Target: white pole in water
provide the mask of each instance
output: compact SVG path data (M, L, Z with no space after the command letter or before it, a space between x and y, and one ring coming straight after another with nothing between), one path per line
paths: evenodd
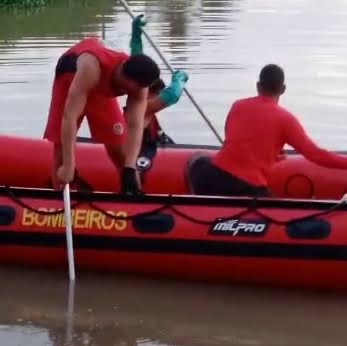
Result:
M221 144L223 143L222 139L208 118L190 93L185 87L184 89L185 93L196 108L202 117L215 135L218 140ZM142 30L145 36L153 48L157 53L169 70L173 73L174 71L170 64L169 63L157 47L150 37L143 28ZM136 19L130 8L125 0L120 0L121 4L122 4L126 11L132 18L132 19Z
M70 189L69 184L66 184L64 188L64 212L65 216L66 234L67 246L68 256L69 272L70 280L74 281L75 279L75 272L74 259L73 246L72 231L71 210L70 193Z
M66 315L66 344L69 345L72 343L73 335L73 325L74 311L75 285L75 281L70 280L69 282L68 295L68 299Z

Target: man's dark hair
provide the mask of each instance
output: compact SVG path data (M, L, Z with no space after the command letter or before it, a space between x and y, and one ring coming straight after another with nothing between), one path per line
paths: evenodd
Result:
M283 89L285 76L282 68L277 65L273 64L268 64L262 68L259 78L259 84L262 92L266 93L270 95L276 95L281 94Z
M165 87L166 86L163 80L162 79L158 79L156 82L149 87L149 91L150 93L159 94Z
M143 87L148 87L158 80L160 75L160 70L158 66L154 60L144 54L138 54L130 57L124 62L122 71L125 77L136 82Z

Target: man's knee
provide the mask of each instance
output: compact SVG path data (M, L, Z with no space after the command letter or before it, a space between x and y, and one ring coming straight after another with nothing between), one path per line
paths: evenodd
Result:
M206 167L209 163L209 157L206 153L202 152L197 152L199 153L194 154L187 163L185 175L186 177L186 182L188 186L190 193L195 194L203 194L204 190L204 186L206 183L204 175L206 170Z

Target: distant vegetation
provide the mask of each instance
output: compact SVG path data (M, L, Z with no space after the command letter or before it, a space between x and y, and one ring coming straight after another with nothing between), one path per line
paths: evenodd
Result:
M47 5L39 7L7 9L3 10L0 4L0 46L2 41L12 41L21 39L25 37L39 37L79 39L84 31L100 33L103 27L117 19L117 12L112 16L105 16L113 13L114 0L40 0L43 1L47 1ZM30 1L28 0L0 0L0 3L11 2Z
M11 9L30 9L43 7L49 4L50 0L0 0L0 8Z

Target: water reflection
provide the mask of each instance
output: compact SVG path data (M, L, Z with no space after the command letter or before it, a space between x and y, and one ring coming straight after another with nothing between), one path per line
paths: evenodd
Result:
M337 346L344 345L346 312L347 303L344 297L256 288L213 285L207 285L160 280L148 280L124 276L96 275L80 273L75 287L74 303L69 305L67 274L52 272L20 270L1 270L0 274L4 279L0 291L0 338L6 346L19 345L72 345L76 346L89 345L121 345L125 346L142 345L180 345L184 346L231 345L245 345L287 346L292 345L321 346L326 345Z
M287 2L275 0L264 1L224 0L129 0L130 5L135 14L145 13L149 21L147 30L173 67L187 70L190 76L188 88L219 131L223 133L224 121L230 105L235 98L254 95L257 75L264 63L277 62L283 66L287 74L288 89L281 103L300 116L309 133L321 144L332 149L345 149L346 135L345 117L347 105L344 95L346 80L346 59L347 53L343 38L346 31L346 1L334 0L328 4L320 0L314 6L312 2L299 0ZM118 1L110 0L91 1L79 0L52 0L49 6L33 12L0 13L0 100L4 132L41 137L46 120L51 84L55 62L64 49L83 36L94 34L104 38L116 48L128 51L131 26L131 20ZM188 100L185 95L176 106L159 113L163 128L178 142L218 144L216 140ZM170 75L152 48L145 41L145 52L156 58L163 69L165 81L170 82ZM35 122L27 121L34 118Z
M162 49L169 54L174 65L178 68L183 67L194 73L196 69L201 69L208 70L217 66L217 64L206 64L202 66L194 61L199 55L201 44L207 44L211 45L211 50L216 42L223 40L232 34L234 27L233 22L237 21L236 15L240 10L239 4L242 0L180 0L176 1L164 0L153 0L149 1L129 1L130 6L139 13L141 9L152 24L153 33ZM228 68L228 64L225 63L217 68Z

